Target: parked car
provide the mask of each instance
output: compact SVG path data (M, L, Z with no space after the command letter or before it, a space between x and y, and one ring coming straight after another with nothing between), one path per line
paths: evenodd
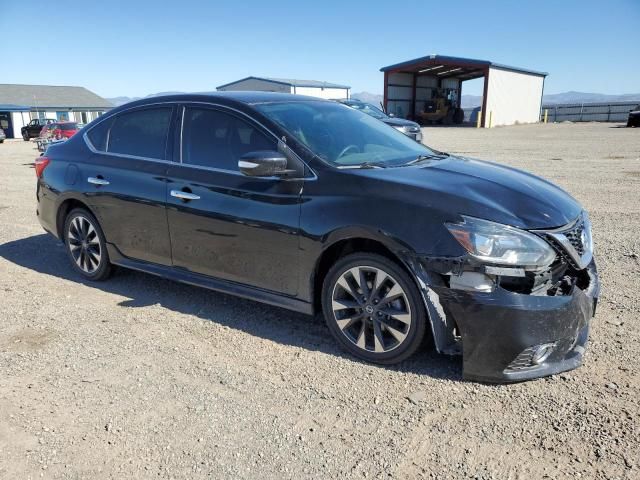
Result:
M420 125L415 122L387 115L384 111L371 104L357 100L349 99L351 100L336 100L339 102L357 110L359 110L393 127L418 142L422 142L423 137Z
M39 136L42 129L46 124L57 122L53 119L32 119L27 125L21 128L21 133L23 140L27 141L31 139Z
M564 190L541 178L510 167L443 153L414 141L360 111L329 101L296 95L261 92L226 92L215 94L184 94L139 100L111 110L64 143L49 146L46 153L36 160L38 218L44 229L63 241L72 268L85 280L105 280L116 265L310 314L321 311L332 335L343 348L361 359L389 365L409 358L430 335L438 352L463 355L464 378L495 382L520 381L573 369L580 365L599 293L589 218L582 206Z
M40 139L49 139L52 137L52 133L56 122L52 122L47 124L43 126L38 137Z
M49 125L50 135L53 139L59 140L63 139L67 139L71 137L79 130L77 122L57 122Z
M1 127L0 129L0 143L4 143L5 138L6 140L6 135L3 129Z
M640 127L640 104L630 111L628 118L627 127Z

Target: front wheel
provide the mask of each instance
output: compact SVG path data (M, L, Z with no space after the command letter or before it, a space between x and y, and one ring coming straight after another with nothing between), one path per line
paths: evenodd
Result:
M29 141L29 136L27 132L23 132L22 136L24 141Z
M64 239L67 253L75 271L79 273L88 280L97 281L108 278L112 270L107 251L105 237L95 217L85 209L79 208L71 211L66 218L64 229Z
M427 322L425 308L420 294L413 280L405 271L392 261L380 255L364 253L348 255L338 261L330 270L325 278L322 295L323 312L329 329L341 346L352 354L367 361L383 364L392 364L400 362L412 355L421 344L425 334Z

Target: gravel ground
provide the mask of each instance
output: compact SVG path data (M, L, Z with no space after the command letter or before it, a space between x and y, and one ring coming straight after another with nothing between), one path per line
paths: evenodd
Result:
M107 283L85 284L71 271L61 246L42 232L35 217L34 173L30 165L37 153L31 144L10 140L0 146L0 479L52 478L438 478L443 479L640 478L640 383L639 379L640 243L640 131L603 124L526 125L482 131L470 128L425 128L427 143L444 150L497 161L530 170L560 184L580 200L591 213L603 290L584 366L572 373L503 387L462 382L460 360L423 351L405 364L390 368L364 364L339 352L321 320L133 272L121 271Z

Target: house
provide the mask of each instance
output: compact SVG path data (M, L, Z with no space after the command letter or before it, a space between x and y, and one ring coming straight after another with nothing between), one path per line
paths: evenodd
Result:
M21 138L20 130L34 118L50 118L62 121L75 121L81 123L87 123L101 115L114 106L110 102L85 88L74 86L29 85L22 84L0 84L0 126L5 132L8 138Z

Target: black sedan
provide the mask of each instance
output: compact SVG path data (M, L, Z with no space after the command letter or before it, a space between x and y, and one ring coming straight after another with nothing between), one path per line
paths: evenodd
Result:
M627 127L640 127L640 105L637 105L635 108L630 111L628 118Z
M562 189L545 180L512 168L432 150L360 111L333 102L302 96L261 92L226 92L156 97L133 102L111 110L64 143L51 146L36 162L38 217L43 228L62 240L72 268L83 278L94 281L107 279L114 264L309 314L321 311L332 335L345 350L362 359L386 365L399 362L415 354L428 334L438 352L463 355L464 378L496 382L518 381L557 373L580 366L599 292L589 217L581 205Z
M356 100L351 99L349 100L336 100L339 102L369 115L380 120L398 130L404 134L418 142L422 142L423 137L420 125L417 123L412 121L391 116L386 113L372 104Z

